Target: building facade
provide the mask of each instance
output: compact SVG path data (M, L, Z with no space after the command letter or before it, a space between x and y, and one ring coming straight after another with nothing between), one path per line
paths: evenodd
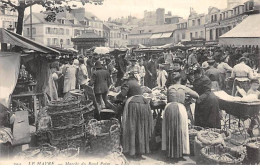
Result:
M5 9L1 9L0 12L0 28L3 28L8 29L14 31L16 30L17 22L17 16L18 18L17 12L15 12Z
M245 19L248 15L249 14L253 12L253 13L257 11L257 8L255 8L254 0L250 0L242 4L237 5L230 9L227 9L221 10L214 7L213 8L209 8L208 12L209 20L207 24L205 24L206 32L206 44L218 44L219 37L229 31L235 27Z
M130 32L128 40L129 46L137 46L140 44L144 45L145 46L159 46L175 42L175 31L177 28L177 24L166 24L162 25L149 26L137 27L135 28Z
M188 21L186 20L184 20L178 23L177 24L177 29L175 31L174 36L175 34L174 43L184 42L182 41L189 41L187 40L188 36L188 29L187 31L188 25Z

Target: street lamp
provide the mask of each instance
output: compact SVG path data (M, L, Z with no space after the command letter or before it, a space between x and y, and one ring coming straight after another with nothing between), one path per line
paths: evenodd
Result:
M61 48L62 50L63 40L64 39L60 39L60 42Z

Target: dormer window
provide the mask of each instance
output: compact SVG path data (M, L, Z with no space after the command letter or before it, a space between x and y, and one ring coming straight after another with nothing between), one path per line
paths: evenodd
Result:
M63 19L61 19L60 23L63 24L65 24L65 20Z

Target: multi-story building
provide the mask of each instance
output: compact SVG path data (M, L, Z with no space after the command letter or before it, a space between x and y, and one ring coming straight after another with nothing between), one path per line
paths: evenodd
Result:
M88 30L94 30L94 32L102 38L104 34L103 29L103 22L93 15L93 14L86 12L84 8L80 8L78 9L74 9L70 12L65 11L56 15L56 20L53 22L49 22L45 20L46 15L42 13L32 13L32 39L45 45L50 46L69 48L73 48L73 44L70 39L81 35ZM24 22L24 28L23 32L24 36L31 38L30 37L30 16L26 16Z
M177 24L166 24L162 25L146 26L133 28L129 35L128 42L129 42L129 46L136 46L140 44L147 46L158 46L167 44L172 43L174 43L174 37L175 37L174 33L177 28Z
M187 20L183 20L178 23L177 24L177 30L176 28L174 35L175 33L174 43L178 43L183 41L187 41L188 33L187 27L188 23Z
M187 25L187 36L186 38L187 44L193 44L193 43L197 45L204 45L206 36L205 33L205 28L204 26L208 19L208 16L205 14L198 14L192 9L191 8L190 14L188 18Z
M221 10L214 7L209 8L208 13L209 18L208 23L205 24L206 32L206 44L217 44L218 42L219 37L235 27L237 25L243 21L248 15L248 14L256 12L258 10L255 6L254 0L250 0L242 4L237 5L232 8L228 9Z
M108 46L112 48L117 48L126 47L128 44L128 36L129 32L128 29L123 27L123 26L108 22L104 23L104 34L108 40L107 45Z
M17 24L17 12L14 12L7 9L1 9L0 12L0 28L5 28L10 30L15 31Z
M32 13L32 39L42 44L49 46L62 47L67 48L71 48L73 47L73 43L71 42L71 38L73 38L77 36L82 34L88 27L83 25L76 19L72 17L67 17L69 18L62 17L58 18L53 22L49 22L44 19L46 16L42 13ZM26 37L30 38L30 19L28 15L24 20L24 24L23 35Z
M164 24L165 20L165 9L163 8L159 8L155 11L149 11L145 10L144 13L144 18L139 22L139 26L145 26L156 25L160 25Z

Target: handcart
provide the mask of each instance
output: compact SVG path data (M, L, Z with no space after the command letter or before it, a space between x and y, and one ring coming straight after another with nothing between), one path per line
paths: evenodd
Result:
M248 134L247 131L252 120L258 116L259 116L260 106L260 101L252 102L232 101L223 100L223 99L217 96L219 101L219 106L220 110L225 110L226 114L223 120L223 125L224 129L230 129L233 133L233 135L239 135L243 138L243 142L248 138ZM260 125L259 120L257 124L254 128L253 132L258 131L260 130Z

